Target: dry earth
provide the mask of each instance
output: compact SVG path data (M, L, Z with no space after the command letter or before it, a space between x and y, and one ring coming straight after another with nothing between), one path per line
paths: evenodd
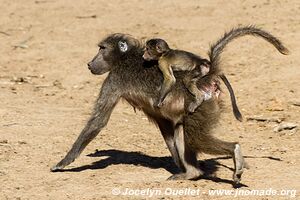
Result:
M238 25L256 24L277 36L289 47L292 55L284 56L280 54L270 45L261 39L246 37L233 42L223 54L223 69L228 76L235 90L239 106L245 118L259 115L268 118L282 119L286 122L300 123L300 107L291 102L300 101L299 79L300 75L300 0L289 0L193 1L157 1L135 0L131 1L63 0L0 0L0 118L0 199L146 199L150 196L111 196L112 189L160 189L163 193L166 188L180 188L201 189L201 195L191 196L156 195L154 199L188 199L192 198L213 199L233 199L232 195L210 196L207 191L219 189L233 189L231 179L232 160L216 156L198 155L203 167L212 178L195 181L165 181L175 169L165 144L157 128L147 120L141 112L134 113L132 108L124 102L120 102L113 113L107 126L74 163L69 166L73 171L52 174L49 169L66 154L86 122L102 82L106 76L93 76L85 66L97 51L97 42L107 34L115 32L129 33L141 39L159 36L168 40L172 46L205 55L210 43L216 40L227 30ZM251 168L245 171L242 182L246 186L239 188L246 191L255 189L296 190L300 191L300 152L299 147L300 133L297 129L274 132L273 128L279 123L273 122L245 121L241 123L235 120L232 114L228 95L225 90L226 108L220 126L216 128L216 134L221 138L232 141L239 141ZM290 199L291 195L285 196L240 196L235 199Z

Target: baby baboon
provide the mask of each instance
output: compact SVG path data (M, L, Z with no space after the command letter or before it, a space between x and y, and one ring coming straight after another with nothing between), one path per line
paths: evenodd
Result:
M212 91L215 91L209 86L211 90L207 90L207 87L202 86L198 87L196 85L199 80L203 77L209 73L211 63L206 59L204 59L192 53L181 50L177 50L171 49L165 40L159 39L151 39L146 42L145 53L144 51L143 58L146 60L158 60L159 68L162 71L164 79L160 92L159 98L155 101L154 106L156 107L160 107L168 93L169 93L176 80L174 76L173 71L193 71L186 74L183 80L184 85L193 96L193 100L189 104L187 108L188 112L193 113L197 107L199 107L204 100L208 100L213 97ZM239 121L242 121L242 116L236 104L234 92L229 82L224 74L219 75L225 84L229 91L231 99L234 115Z
M227 142L217 139L211 134L211 130L217 123L221 112L220 99L213 98L203 102L195 112L189 115L185 115L184 105L184 101L187 95L184 89L183 78L187 72L175 72L174 74L177 80L175 85L166 98L163 106L159 109L154 109L153 102L159 95L158 87L162 84L163 78L158 67L145 67L145 62L142 57L144 47L140 45L139 41L130 36L123 34L112 34L105 38L99 45L100 49L98 53L88 65L92 73L100 75L109 72L108 76L103 83L100 93L91 116L67 155L56 165L51 168L51 171L59 171L74 161L84 149L98 134L106 125L115 106L118 102L120 98L124 98L128 102L135 107L142 110L148 117L152 121L158 126L169 149L175 163L181 169L181 173L172 175L169 179L196 179L203 173L197 166L197 153L201 152L210 154L229 155L233 157L234 165L234 172L233 177L235 182L239 182L244 169L244 161L239 144L235 142ZM253 26L236 28L227 33L210 48L209 55L211 66L209 74L196 83L199 88L203 84L214 84L215 77L219 75L219 69L220 55L226 45L235 38L246 35L252 35L261 37L275 46L281 53L286 54L288 51L277 38L266 32Z
M167 95L175 84L176 80L174 76L173 71L190 71L196 68L198 73L193 73L193 77L187 75L184 81L185 86L194 97L193 101L188 107L188 112L194 112L197 107L204 101L202 100L208 100L207 92L202 89L198 89L196 85L197 79L202 77L208 74L209 70L209 61L189 52L181 50L177 50L171 49L166 41L162 39L156 38L158 39L151 39L146 42L146 49L143 58L148 61L153 60L158 60L159 68L163 74L164 80L160 91L160 95L158 99L153 106L160 107L164 100Z

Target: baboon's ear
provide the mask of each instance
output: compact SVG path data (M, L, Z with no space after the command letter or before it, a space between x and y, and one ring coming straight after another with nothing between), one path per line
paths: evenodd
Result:
M118 44L118 46L121 52L125 52L128 51L128 45L126 41L119 41Z

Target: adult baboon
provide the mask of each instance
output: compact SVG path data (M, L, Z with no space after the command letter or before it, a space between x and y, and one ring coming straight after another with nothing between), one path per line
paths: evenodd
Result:
M102 128L106 125L115 106L118 102L120 98L123 98L133 106L143 111L159 128L177 166L181 169L181 173L172 175L169 179L194 179L200 176L202 172L197 166L196 154L200 152L211 154L230 155L233 157L235 168L233 177L236 182L239 182L243 171L244 162L239 143L227 142L217 139L211 133L211 129L217 124L221 112L220 99L214 98L204 102L198 107L194 113L186 115L184 105L184 101L190 97L183 84L183 78L186 72L175 72L176 83L165 100L164 105L160 108L153 107L153 102L158 98L161 84L162 86L163 77L156 64L152 64L152 67L145 67L146 64L151 66L151 63L145 63L143 59L143 47L139 41L128 35L122 34L111 34L99 43L99 52L88 65L92 73L100 75L109 72L108 76L103 83L99 96L95 104L94 110L89 120L70 150L65 157L55 166L50 170L55 171L63 168L75 160L87 145L91 141L95 138ZM236 38L245 35L252 35L261 37L275 46L281 53L286 54L287 50L280 41L270 34L262 30L251 26L233 29L227 33L210 48L209 55L209 59L211 63L211 68L204 82L198 82L198 88L205 84L215 84L220 71L219 67L220 55L226 44Z

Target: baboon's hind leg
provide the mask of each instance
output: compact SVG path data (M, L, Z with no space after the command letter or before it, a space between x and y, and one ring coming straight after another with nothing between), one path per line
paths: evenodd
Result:
M183 81L186 88L193 97L192 100L187 107L188 112L191 113L195 112L196 109L201 105L204 100L204 92L197 87L197 82L199 79L199 77L195 76L195 74L188 73L184 78Z
M178 125L175 129L175 136L174 134L175 144L176 148L179 155L179 158L184 167L185 171L181 173L172 175L172 176L167 179L169 180L188 180L195 179L202 175L204 173L198 168L197 163L196 152L193 151L187 144L184 139L184 132L183 125Z
M244 169L246 166L243 155L241 151L241 148L239 144L234 142L227 142L220 140L216 138L211 135L206 135L201 142L202 144L200 151L204 153L218 155L228 155L232 156L234 164L234 168L233 179L235 183L239 183L241 179Z
M233 175L233 179L235 183L239 183L241 179L241 175L243 174L244 168L247 168L245 163L244 158L242 154L240 145L239 144L235 144L234 154L233 155L233 159L235 167L235 170Z

